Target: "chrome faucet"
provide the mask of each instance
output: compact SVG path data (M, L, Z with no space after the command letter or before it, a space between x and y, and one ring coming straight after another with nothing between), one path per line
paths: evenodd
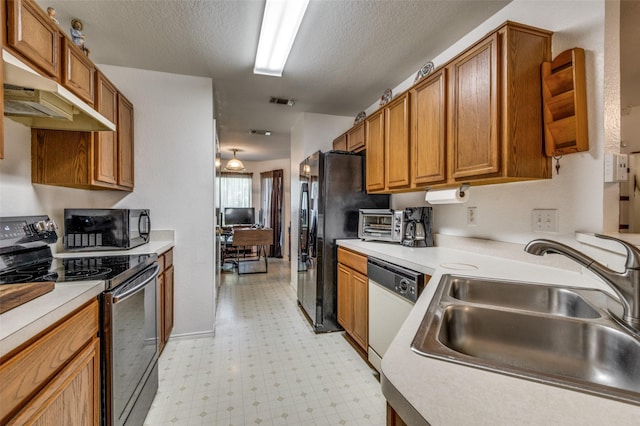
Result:
M568 246L552 240L540 239L533 240L526 245L525 252L540 256L548 253L561 254L577 262L594 273L601 278L610 286L619 298L624 310L622 321L635 330L640 330L640 250L627 242L605 235L595 234L596 237L615 241L626 248L626 263L624 272L618 272L610 269L595 260Z

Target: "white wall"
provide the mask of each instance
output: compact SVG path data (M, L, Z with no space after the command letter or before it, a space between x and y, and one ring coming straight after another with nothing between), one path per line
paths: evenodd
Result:
M557 209L559 213L559 233L551 237L559 239L574 239L574 231L600 232L607 226L606 209L617 208L617 203L609 204L604 201L616 192L618 185L603 184L603 155L605 151L605 139L615 138L615 133L605 136L605 128L616 127L615 110L605 118L605 6L604 1L541 1L515 0L435 58L425 58L425 62L432 60L437 68L507 20L518 22L553 31L552 57L569 48L582 47L586 53L587 96L588 102L590 151L562 157L560 172L548 180L473 187L468 204L458 205L434 206L435 230L442 234L493 239L507 242L524 243L541 235L531 233L531 211L536 208ZM397 208L415 205L426 205L423 192L392 196L392 207ZM466 226L466 209L471 206L477 207L477 226ZM413 83L414 75L410 75L402 84L392 90L394 94L401 93ZM608 87L607 105L615 104L615 87ZM377 101L366 112L377 110ZM607 150L614 150L611 143L607 143Z
M205 226L212 223L213 209L213 108L211 79L162 73L102 65L101 69L134 105L134 122L135 190L131 193L115 191L92 191L31 184L30 169L30 129L5 118L5 159L0 162L0 216L48 213L59 224L63 223L63 209L70 207L129 208L147 208L151 209L152 229L175 229L176 245L174 252L175 276L175 323L173 335L212 333L214 320L213 227Z
M299 230L298 224L299 220L299 164L311 154L319 150L324 152L332 150L334 139L352 126L354 118L339 116L305 113L300 117L291 130L291 154L290 163L291 177L290 181L291 207L291 285L297 289L298 234Z

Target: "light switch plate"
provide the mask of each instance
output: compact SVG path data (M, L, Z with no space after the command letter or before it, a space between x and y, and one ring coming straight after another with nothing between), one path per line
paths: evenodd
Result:
M627 154L610 153L606 153L605 156L604 179L605 182L625 182L628 178L628 158Z
M554 209L533 209L532 212L532 231L538 233L557 233L559 230L559 217L558 210Z

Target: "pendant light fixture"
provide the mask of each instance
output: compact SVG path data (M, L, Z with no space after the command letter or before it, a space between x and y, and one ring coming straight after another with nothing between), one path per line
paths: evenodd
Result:
M236 158L236 153L239 149L232 149L233 153L233 159L229 160L225 167L225 170L230 171L237 172L246 170L245 169L245 167L241 161Z

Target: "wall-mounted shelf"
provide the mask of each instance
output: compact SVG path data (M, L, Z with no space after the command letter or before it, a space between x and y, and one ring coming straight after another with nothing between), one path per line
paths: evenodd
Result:
M541 70L545 129L545 153L548 157L557 156L583 151L588 151L589 147L588 138L588 131L584 50L580 48L573 48L560 53L552 62L543 62Z

